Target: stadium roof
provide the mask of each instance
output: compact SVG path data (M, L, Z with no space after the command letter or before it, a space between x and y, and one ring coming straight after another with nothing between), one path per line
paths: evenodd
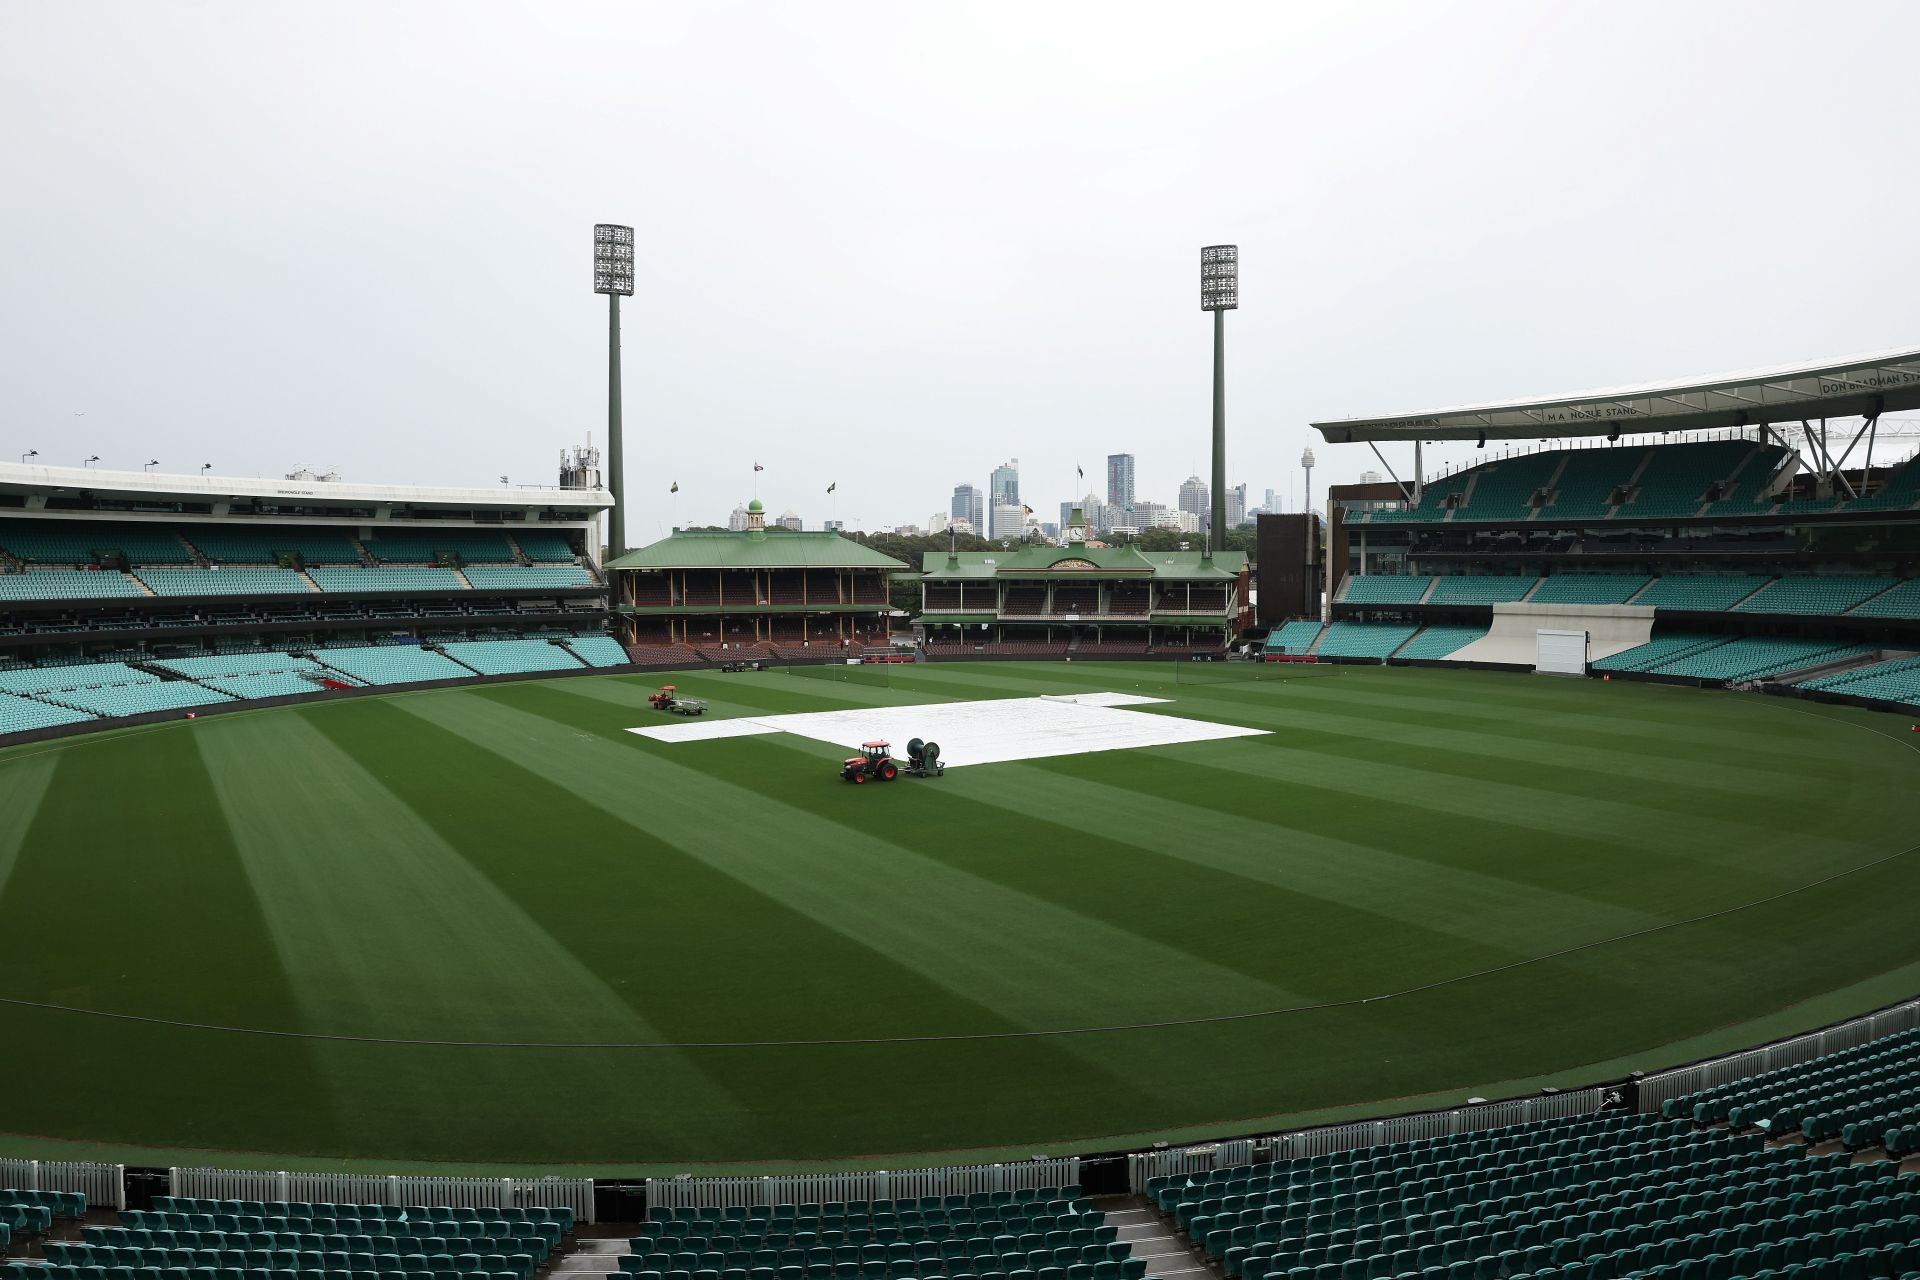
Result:
M1444 408L1419 412L1311 423L1330 442L1546 438L1716 429L1820 418L1844 418L1920 407L1920 349L1908 348L1806 364L1744 371L1705 378L1585 391L1556 397Z
M597 511L613 504L607 491L533 486L472 488L366 484L337 481L248 478L214 475L186 475L0 463L0 493L126 498L133 502L222 502L232 500L304 499L344 504L506 509L573 507Z
M1187 580L1235 578L1246 564L1244 552L1217 552L1207 561L1199 551L1142 551L1133 546L1100 548L1062 547L1041 544L1023 547L1013 551L962 552L952 559L943 551L923 552L923 573L937 579L992 579L1003 574L1018 577L1104 576Z
M907 564L832 531L797 531L776 527L752 531L678 530L660 540L608 562L606 569L659 569L712 568L721 569L784 568L908 570Z

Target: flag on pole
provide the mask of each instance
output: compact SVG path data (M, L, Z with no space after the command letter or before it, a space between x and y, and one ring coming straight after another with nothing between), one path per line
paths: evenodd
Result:
M834 493L837 488L837 482L832 482L828 487L826 492L830 495Z
M670 493L676 493L679 491L679 487L676 481L671 484Z
M764 467L756 461L753 465L754 472L759 472L764 471Z
M1076 466L1077 479L1084 479L1084 471L1080 466Z

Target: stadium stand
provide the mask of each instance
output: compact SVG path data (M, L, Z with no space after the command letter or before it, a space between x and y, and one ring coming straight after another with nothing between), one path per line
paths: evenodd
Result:
M567 641L567 647L589 666L600 667L611 667L625 665L633 661L619 643L609 636L597 634L572 638Z
M112 521L13 520L0 520L0 550L23 562L62 566L98 565L103 558L121 554L131 564L193 564L192 553L170 527Z
M1438 1280L1491 1280L1495 1277L1564 1277L1568 1280L1725 1280L1753 1276L1900 1276L1920 1261L1915 1245L1920 1186L1891 1163L1851 1164L1843 1157L1808 1157L1804 1148L1770 1147L1763 1135L1707 1130L1658 1116L1616 1113L1534 1123L1149 1182L1147 1195L1229 1276L1244 1280L1369 1280L1414 1276Z
M1444 575L1435 579L1433 590L1427 599L1430 604L1488 604L1520 601L1532 591L1540 579L1530 576L1478 575Z
M1730 637L1699 634L1669 634L1655 637L1646 643L1591 662L1591 669L1606 672L1644 671L1666 662L1689 656L1726 643Z
M1447 658L1466 645L1488 636L1489 627L1466 625L1436 625L1423 628L1414 637L1401 647L1394 656L1401 659L1434 661Z
M1698 514L1707 502L1709 489L1728 479L1759 450L1749 441L1701 441L1666 445L1650 450L1648 461L1635 485L1630 501L1615 509L1614 520L1683 517Z
M1854 512L1867 511L1898 511L1911 509L1920 503L1920 455L1916 455L1900 467L1882 483L1880 487L1868 496L1856 498L1847 503L1847 509Z
M1909 656L1884 660L1801 682L1800 687L1920 706L1920 657Z
M1767 584L1771 579L1763 575L1665 575L1655 579L1633 602L1637 605L1649 605L1658 608L1699 611L1726 611Z
M99 599L117 597L138 597L145 594L134 579L122 573L107 570L31 569L21 573L0 573L0 600L20 600Z
M522 531L515 533L514 540L528 560L537 563L572 563L576 558L576 553L566 536L550 531Z
M1396 625L1335 622L1328 626L1316 652L1318 657L1367 658L1383 661L1414 635L1418 628L1411 625Z
M140 569L137 576L150 587L155 595L184 597L218 595L311 594L314 588L305 575L294 570L281 568L220 568L216 569Z
M1651 579L1645 576L1628 575L1564 573L1545 577L1529 599L1529 603L1578 604L1624 604L1644 588Z
M442 652L448 657L482 674L493 675L580 668L583 664L568 649L543 639L449 642L442 646Z
M1907 619L1920 619L1920 579L1911 579L1894 586L1882 594L1871 598L1849 610L1850 616L1863 617Z
M150 680L137 683L50 691L40 695L46 700L104 717L115 717L196 707L231 701L230 695L189 681L162 682Z
M1323 632L1323 623L1307 620L1292 620L1270 634L1264 648L1266 652L1296 656L1306 654Z
M1792 575L1776 579L1734 607L1737 611L1744 612L1838 615L1850 610L1895 586L1897 579L1850 575Z
M1772 637L1743 637L1707 647L1646 667L1635 668L1655 674L1728 682L1752 680L1872 653L1869 646L1836 644L1826 640L1801 640Z
M1538 519L1600 519L1606 517L1614 505L1613 498L1626 487L1647 460L1648 450L1644 448L1609 448L1567 450L1565 463L1556 482L1552 502L1539 513Z
M577 566L541 566L471 567L464 572L474 589L490 589L510 587L544 588L551 589L595 586L595 581L586 570Z
M411 646L375 646L377 647L329 649L314 653L315 661L323 667L342 672L360 682L371 685L393 685L429 680L456 679L473 674L469 669L436 652Z
M1809 1145L1839 1140L1850 1152L1882 1146L1892 1155L1910 1154L1920 1136L1908 1130L1920 1122L1920 1029L1904 1031L1806 1061L1664 1101L1661 1106L1662 1116L1704 1127L1724 1126L1736 1133L1756 1133L1776 1139L1795 1133ZM1909 1191L1911 1212L1920 1212L1920 1188ZM1920 1244L1920 1220L1906 1239Z
M1545 487L1565 456L1562 451L1544 451L1511 457L1475 469L1472 484L1464 503L1454 516L1455 520L1512 520L1529 518L1534 512L1533 498Z
M1355 574L1348 577L1342 600L1346 603L1390 604L1417 603L1425 596L1433 581L1432 577L1419 576L1369 574Z
M377 568L315 568L308 574L322 591L337 593L385 592L431 592L460 591L466 588L454 570L440 567L419 567L402 565Z
M94 718L86 713L62 706L0 692L0 734L16 733L86 721Z
M618 1263L619 1273L655 1280L688 1280L704 1272L762 1278L766 1275L822 1280L839 1277L896 1280L925 1276L1019 1276L1050 1280L1139 1280L1146 1267L1077 1188L889 1201L830 1202L749 1210L669 1210L644 1224Z
M431 529L390 529L381 531L365 543L371 555L381 563L426 565L434 563L441 554L454 554L462 563L493 564L513 564L519 561L503 532L450 527Z
M196 526L183 530L188 541L209 560L226 563L263 565L279 563L281 554L298 555L305 564L357 564L362 562L361 552L351 537L339 531L294 528L284 529L259 529L234 526Z

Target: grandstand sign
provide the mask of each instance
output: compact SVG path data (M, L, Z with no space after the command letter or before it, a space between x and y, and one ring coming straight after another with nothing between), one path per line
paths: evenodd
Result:
M1714 378L1607 389L1545 399L1459 407L1411 414L1312 423L1330 443L1395 440L1512 439L1601 435L1624 431L1691 431L1805 420L1872 416L1883 412L1920 408L1920 350L1906 349L1807 365L1748 371Z

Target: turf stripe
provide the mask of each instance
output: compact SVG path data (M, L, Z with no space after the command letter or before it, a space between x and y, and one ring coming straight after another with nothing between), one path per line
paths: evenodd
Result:
M527 747L531 767L617 813L659 815L632 786L636 770L646 769L664 794L712 797L661 834L686 851L911 968L1026 1027L1079 1026L1089 1010L1111 1003L1113 957L1184 974L1189 986L1240 1007L1263 1007L1281 995L1274 988L993 882L950 868L877 831L912 813L910 788L846 788L826 769L817 775L782 768L793 757L785 747L752 739L729 742L724 756L709 753L704 769L678 763L674 748L631 737L605 753L568 759L562 750L572 730L531 709L538 688L501 686L484 692L501 703L499 723ZM441 701L413 709L458 731L454 708ZM1145 1000L1138 1016L1176 1012L1178 1004ZM753 778L752 788L733 779Z
M55 755L51 754L0 761L0 898L4 898L9 877L22 845L37 814L55 770Z

